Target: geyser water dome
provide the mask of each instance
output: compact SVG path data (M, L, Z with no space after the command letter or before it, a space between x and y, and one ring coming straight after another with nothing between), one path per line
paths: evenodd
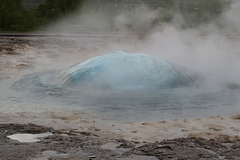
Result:
M119 51L115 53L96 57L77 64L62 71L49 71L32 73L24 76L19 80L15 82L11 88L19 93L13 96L9 96L10 99L19 106L19 102L29 103L32 108L36 102L45 106L60 108L67 109L90 111L101 115L105 118L109 118L113 120L133 121L140 120L153 120L173 118L183 118L187 117L192 118L200 115L205 117L215 115L231 114L239 110L239 100L240 95L239 89L226 89L214 90L204 87L204 83L201 83L202 77L194 73L189 76L185 70L169 63L150 56L145 54L131 53L124 51Z
M63 86L90 86L95 88L114 89L148 89L171 88L188 85L193 82L192 78L190 77L168 62L159 60L146 54L132 53L122 50L120 50L114 53L95 57L79 63L63 71L55 76L53 81L56 85Z

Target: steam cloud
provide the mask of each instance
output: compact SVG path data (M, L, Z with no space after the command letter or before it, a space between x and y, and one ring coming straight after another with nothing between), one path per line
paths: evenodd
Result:
M240 80L239 68L240 54L240 44L239 46L240 39L235 36L240 34L240 21L239 17L240 13L240 1L234 0L226 10L221 15L216 21L206 24L201 25L197 28L183 29L179 26L184 23L184 19L181 15L176 14L170 23L155 25L154 21L159 14L159 10L157 9L153 10L146 6L141 5L131 10L118 11L118 14L112 15L108 15L105 11L101 12L93 10L89 10L81 13L72 15L47 29L49 32L58 30L62 33L105 33L114 35L118 34L141 35L145 35L144 39L140 40L138 35L135 41L130 43L126 39L126 43L119 43L109 42L104 48L101 46L95 51L101 53L110 53L119 49L125 49L134 52L148 53L162 59L186 68L202 75L207 82L208 86L218 86L224 83L235 83L239 84Z

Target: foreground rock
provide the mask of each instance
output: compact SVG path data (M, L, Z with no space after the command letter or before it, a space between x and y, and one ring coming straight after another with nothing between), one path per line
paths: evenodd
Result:
M0 156L2 160L9 160L30 159L34 160L47 159L56 159L60 160L67 159L87 159L85 160L94 159L118 159L122 160L127 159L147 159L151 160L158 159L162 160L182 159L189 159L196 160L200 159L205 160L224 159L235 160L240 158L240 142L238 137L231 137L223 135L214 139L207 140L202 138L195 137L172 139L174 140L165 140L161 142L149 143L142 143L131 141L127 141L123 139L113 139L103 138L88 132L79 132L72 130L55 130L52 128L40 126L32 124L0 124ZM40 141L35 143L22 143L16 140L12 140L6 136L22 133L36 134L45 133L51 131L52 135L40 139Z
M239 138L235 141L230 140L227 138L223 140L218 140L214 139L208 140L201 138L180 138L176 139L170 140L165 140L161 142L157 142L149 144L144 145L140 147L131 149L131 150L125 153L126 155L133 154L149 156L154 156L158 158L159 159L190 159L194 160L205 159L213 160L214 159L239 159L240 155L239 142Z

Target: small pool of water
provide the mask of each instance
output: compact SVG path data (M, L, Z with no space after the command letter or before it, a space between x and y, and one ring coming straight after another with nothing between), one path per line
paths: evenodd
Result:
M12 99L10 95L4 99L7 101L11 101L17 104L21 104L23 106L28 103L25 107L31 104L37 104L36 107L40 104L42 104L49 109L61 108L80 111L82 110L89 111L99 114L102 119L108 119L120 121L150 120L148 121L167 119L182 118L205 117L219 115L225 116L237 114L240 112L239 104L240 96L240 90L238 86L226 87L228 86L213 90L207 87L199 86L186 87L166 89L150 90L102 90L90 88L62 88L47 84L45 81L53 72L47 72L45 73L36 73L24 76L24 77L14 83L11 87L11 94L15 94ZM33 105L32 109L37 110Z

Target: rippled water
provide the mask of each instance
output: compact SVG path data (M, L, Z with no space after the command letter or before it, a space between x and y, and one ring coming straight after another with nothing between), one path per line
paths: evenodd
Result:
M69 109L89 111L100 114L103 119L121 120L125 121L134 120L152 120L180 118L205 117L216 115L230 115L239 113L240 109L239 110L240 89L237 85L229 87L226 86L216 90L210 90L209 88L201 86L196 86L170 89L146 90L99 90L87 87L85 88L62 88L49 84L48 79L55 73L54 72L35 73L24 76L12 85L11 90L19 95L19 101L26 102L42 103L47 104L50 109L53 103L58 107L64 107Z

